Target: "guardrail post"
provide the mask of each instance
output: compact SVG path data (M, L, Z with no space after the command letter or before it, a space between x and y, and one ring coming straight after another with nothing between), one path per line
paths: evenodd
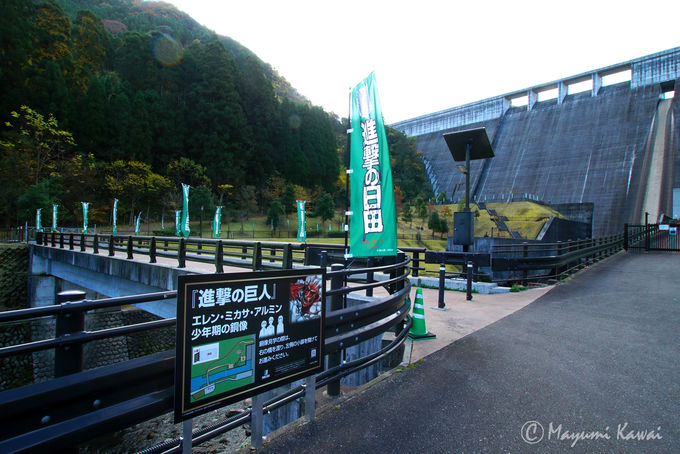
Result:
M650 248L650 235L651 229L649 225L645 225L645 251L648 252L649 252Z
M83 252L86 250L85 239L85 234L83 233L81 233L80 238L80 251Z
M218 273L223 273L223 244L222 240L218 240L216 245L215 254L215 272Z
M164 240L163 243L164 243L163 246L163 251L166 252L167 252L168 248L168 240Z
M253 247L252 268L253 271L256 271L262 269L262 253L261 244L260 242L256 242Z
M412 273L414 277L418 277L419 276L420 256L420 251L413 251L414 256L413 257L413 264L412 269L413 273Z
M114 235L112 234L113 235L109 235L108 250L108 256L113 256L115 255L114 248Z
M155 237L151 237L150 241L149 252L150 262L148 263L155 263L157 262L156 257L156 249L157 249Z
M193 435L192 431L193 421L193 417L184 421L183 422L182 436L180 438L180 443L182 450L182 454L191 454L193 441Z
M559 277L561 273L561 268L562 268L560 264L562 260L561 256L563 252L562 246L562 242L558 241L557 243L556 254L558 258L558 262L556 264L554 268L553 273L556 279L559 280Z
M133 238L132 236L128 236L127 247L127 259L133 259Z
M438 303L438 308L442 309L445 308L444 294L445 290L445 273L446 269L444 263L441 263L439 269L439 280Z
M184 237L181 237L179 242L178 257L178 268L183 268L185 267L186 259L186 243Z
M263 421L263 409L265 401L263 394L257 394L251 398L252 405L251 410L251 448L259 449L262 445Z
M270 248L270 262L274 262L275 261L276 249L274 248Z
M82 371L82 344L71 344L58 347L55 350L55 377L60 377ZM70 311L67 310L58 314L56 318L56 338L69 336L84 331L84 313L78 310ZM58 293L55 303L59 304L75 302L84 300L86 295L85 292L77 290L71 290ZM69 304L64 304L67 308Z
M64 247L64 234L63 232L59 232L60 237L59 238L59 246L62 250Z
M70 233L69 236L69 250L74 250L74 237L73 233Z
M247 257L247 246L242 246L242 250L241 259L246 259Z
M473 300L472 299L472 291L473 269L473 265L471 261L467 261L466 268L467 266L467 278L466 293L466 297L467 301Z
M312 376L306 377L304 387L305 385L305 416L308 421L311 421L315 419L315 398L316 378L313 374Z
M202 243L199 241L197 245L197 255L201 255L202 249ZM201 237L202 239L202 235L201 233Z
M330 369L341 364L342 354L342 349L328 354L328 368ZM330 312L343 309L343 296L339 294L333 294L330 299ZM332 397L336 397L340 395L340 379L337 379L328 383L327 388L327 394ZM331 290L336 290L342 288L343 282L343 277L340 273L331 277ZM343 265L339 264L333 264L331 267L331 272L338 272L343 269ZM327 333L327 336L331 336L336 333Z
M290 243L286 243L283 247L282 268L285 269L292 269L293 267L292 247Z
M51 243L52 247L56 247L56 232L51 232Z
M374 273L371 269L373 266L373 259L370 257L368 257L367 262L367 267L370 271L367 271L367 275L366 279L367 283L373 283L374 281ZM371 287L366 289L366 296L371 297L373 296L373 288Z
M406 254L400 251L397 255L397 263L403 263L406 259ZM401 290L405 287L404 280L400 280L402 281L397 282L395 287L397 291ZM405 272L405 268L403 267L399 267L396 271L396 276L404 276Z
M95 233L93 237L93 252L94 254L98 254L99 252L99 241L98 234Z

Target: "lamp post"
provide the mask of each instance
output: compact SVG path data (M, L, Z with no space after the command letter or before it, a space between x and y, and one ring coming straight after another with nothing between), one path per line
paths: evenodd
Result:
M456 166L459 171L465 175L465 183L466 187L465 198L465 209L461 214L460 212L454 213L454 244L462 244L464 252L469 252L469 247L474 241L474 219L470 210L470 161L477 159L485 159L494 157L494 153L489 141L485 128L477 128L473 129L444 134L444 138L455 162L465 162L465 165L460 164Z

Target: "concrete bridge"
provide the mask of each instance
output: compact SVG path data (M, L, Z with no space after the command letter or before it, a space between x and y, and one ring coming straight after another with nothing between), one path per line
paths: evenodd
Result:
M458 200L465 195L464 177L458 173L442 135L449 132L485 126L497 156L493 159L473 161L471 172L472 197L478 201L536 200L553 205L581 204L585 210L592 205L593 233L595 237L614 233L625 223L640 223L648 211L652 223L662 214L680 216L680 125L673 119L680 113L675 90L680 74L680 47L468 104L396 123L391 125L416 139L436 194L444 192L449 200Z

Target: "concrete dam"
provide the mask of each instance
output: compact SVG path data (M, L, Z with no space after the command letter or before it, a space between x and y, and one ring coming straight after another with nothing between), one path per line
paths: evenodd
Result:
M485 126L495 153L495 158L471 161L471 201L484 202L531 200L556 206L580 204L591 210L593 236L597 237L621 232L624 223L643 224L647 212L651 223L655 223L661 215L680 217L680 127L674 120L680 113L677 90L680 86L680 47L488 99L399 122L391 125L416 139L436 194L444 192L449 200L457 201L465 198L465 177L459 173L442 134Z

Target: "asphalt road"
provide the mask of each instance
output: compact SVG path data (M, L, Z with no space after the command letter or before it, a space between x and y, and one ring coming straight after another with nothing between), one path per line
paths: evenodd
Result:
M680 253L621 254L598 264L558 286L532 304L435 352L413 367L375 384L359 395L322 414L313 421L270 441L258 452L277 453L678 453L680 448Z

